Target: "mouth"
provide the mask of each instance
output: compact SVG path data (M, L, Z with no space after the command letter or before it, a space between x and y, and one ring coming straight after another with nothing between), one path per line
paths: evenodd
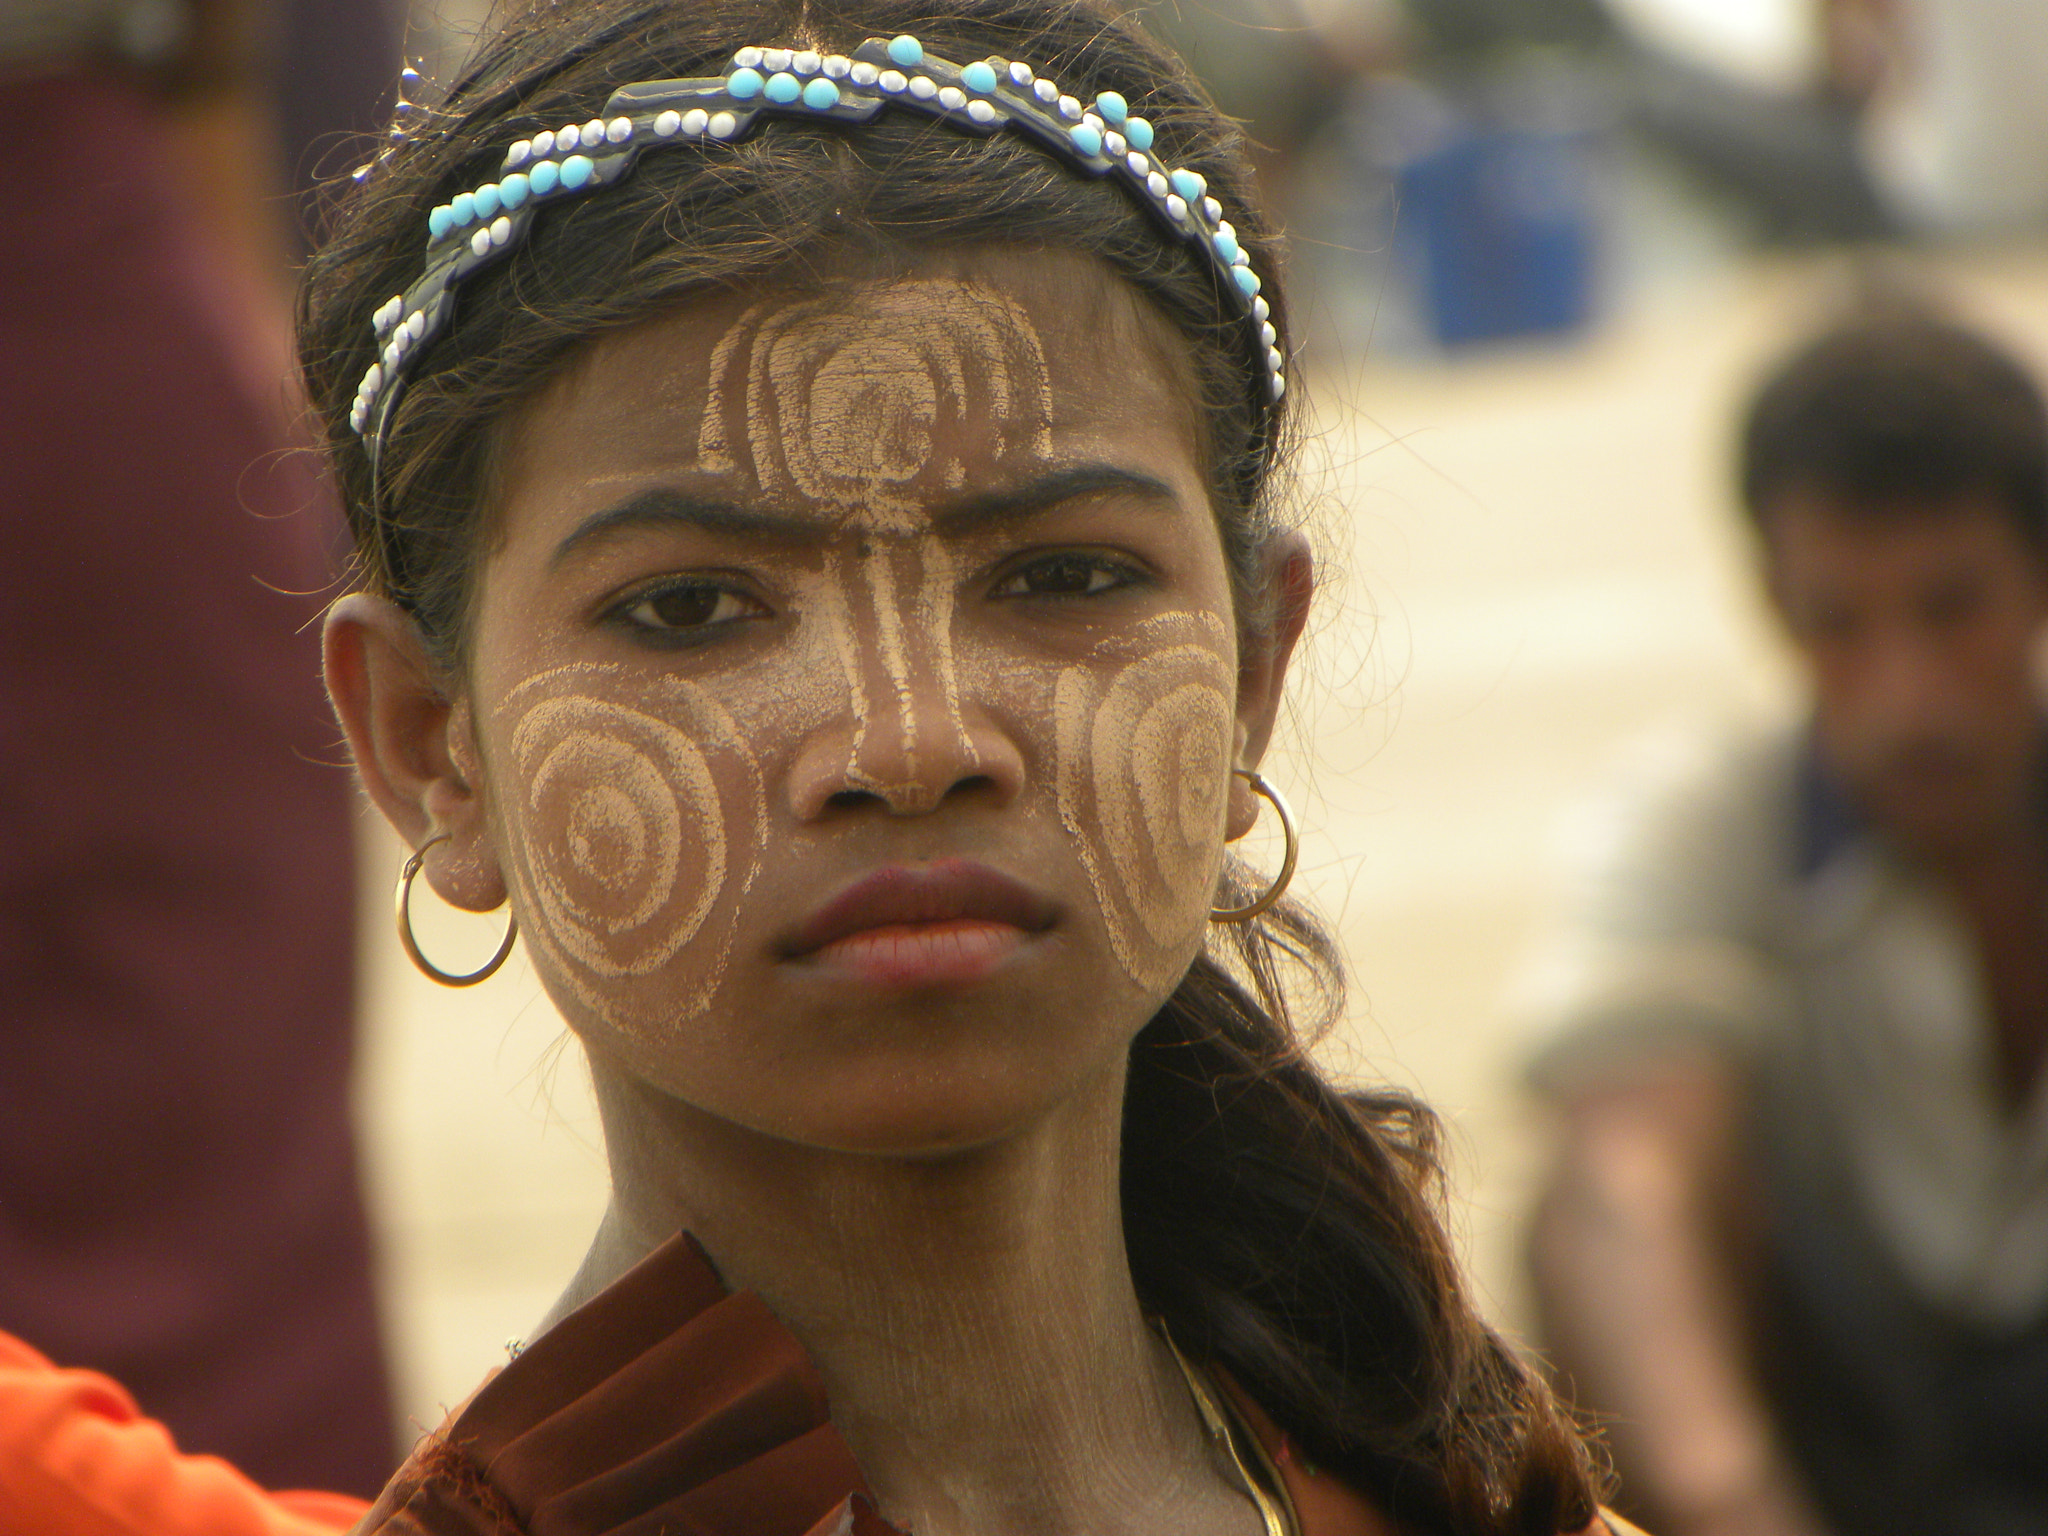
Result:
M1049 899L1020 882L986 866L965 860L947 859L923 865L890 866L867 875L825 902L775 946L782 960L808 964L875 985L903 989L970 984L981 980L1054 923L1058 910Z

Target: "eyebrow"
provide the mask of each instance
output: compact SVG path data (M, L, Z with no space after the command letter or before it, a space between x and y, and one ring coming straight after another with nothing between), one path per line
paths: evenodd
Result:
M674 487L652 487L583 520L557 544L549 563L557 567L584 546L629 529L680 525L722 536L784 544L814 543L832 530L816 517L750 507ZM1115 465L1090 463L1055 471L1016 486L978 493L941 509L934 518L935 530L945 535L957 535L989 526L1026 519L1082 497L1117 494L1178 508L1179 499L1171 487L1157 477Z

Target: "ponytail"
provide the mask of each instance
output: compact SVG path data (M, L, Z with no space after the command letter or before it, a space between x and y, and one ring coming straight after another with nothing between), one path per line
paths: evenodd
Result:
M1597 1513L1593 1458L1546 1388L1471 1308L1443 1222L1440 1124L1424 1103L1395 1089L1340 1094L1313 1066L1288 1007L1288 993L1314 995L1319 1028L1337 1013L1343 976L1332 942L1303 909L1284 903L1258 922L1228 929L1231 966L1205 952L1136 1041L1127 1088L1121 1180L1127 1246L1140 1298L1191 1352L1228 1370L1308 1457L1374 1497L1404 1525L1453 1536L1553 1536L1585 1527Z

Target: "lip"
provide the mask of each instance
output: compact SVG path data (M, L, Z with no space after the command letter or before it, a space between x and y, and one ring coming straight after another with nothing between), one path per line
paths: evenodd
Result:
M965 858L939 858L927 864L892 864L862 877L826 901L775 947L785 961L798 961L863 935L880 938L961 938L979 930L1015 930L1018 938L1050 929L1060 912L1050 899L1000 871Z

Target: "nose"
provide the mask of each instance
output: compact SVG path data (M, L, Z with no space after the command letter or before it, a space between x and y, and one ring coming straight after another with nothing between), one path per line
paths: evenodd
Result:
M928 550L865 546L831 570L832 643L843 672L846 702L805 744L790 778L791 808L800 820L816 820L838 809L872 803L900 817L928 814L954 795L977 792L1006 804L1021 787L1025 765L1016 744L979 701L965 696L954 654L952 572Z

